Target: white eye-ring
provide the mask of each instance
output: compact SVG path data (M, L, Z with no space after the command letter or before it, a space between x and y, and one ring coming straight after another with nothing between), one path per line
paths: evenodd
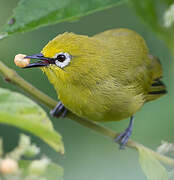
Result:
M71 60L72 56L70 54L62 52L59 53L58 53L54 56L55 62L55 63L58 67L63 68L69 64Z

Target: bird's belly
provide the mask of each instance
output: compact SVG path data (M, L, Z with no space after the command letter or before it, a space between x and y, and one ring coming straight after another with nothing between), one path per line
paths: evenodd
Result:
M71 111L77 115L86 119L101 122L114 121L118 121L127 118L131 116L137 111L138 111L143 104L142 98L138 98L139 100L138 99L137 101L137 97L130 97L120 98L117 96L118 98L112 97L108 97L97 95L90 94L89 96L85 96L81 94L79 95L76 91L76 94L72 96L71 94L64 96L63 94L59 93L59 98L65 106L66 107Z

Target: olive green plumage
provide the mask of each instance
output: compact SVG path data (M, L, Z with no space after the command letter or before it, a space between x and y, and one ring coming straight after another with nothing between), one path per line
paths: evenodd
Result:
M156 57L150 55L144 39L134 31L126 29L112 29L91 37L70 33L66 33L59 35L47 44L42 51L43 55L50 58L54 57L56 53L63 52L69 53L72 57L71 61L65 68L60 68L53 64L42 68L55 88L58 94L58 97L67 108L79 116L94 121L115 121L124 119L133 115L142 107L144 103L158 98L165 94L166 90L164 85L160 79L162 76L162 70L161 65Z

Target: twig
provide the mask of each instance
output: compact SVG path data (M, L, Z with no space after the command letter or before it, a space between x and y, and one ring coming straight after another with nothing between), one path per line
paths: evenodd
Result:
M36 100L52 109L53 108L56 106L57 102L39 90L26 81L16 73L16 72L5 65L0 61L0 74L11 83L12 83L18 86L30 95L34 97ZM116 137L120 134L110 129L100 125L92 121L91 121L81 118L70 112L67 115L67 117L74 121L99 133L112 139L116 138ZM158 153L146 147L145 147L141 144L130 139L129 140L127 143L127 147L132 148L138 150L138 147L142 146L151 152L157 159L166 164L170 166L173 166L174 164L174 160Z
M21 77L13 70L8 67L0 61L0 73L4 76L7 81L12 83L16 85L22 89L26 92L31 95L37 100L41 102L43 104L51 108L55 107L56 101L55 101L48 96L46 95L45 94L34 87L29 83L26 81Z

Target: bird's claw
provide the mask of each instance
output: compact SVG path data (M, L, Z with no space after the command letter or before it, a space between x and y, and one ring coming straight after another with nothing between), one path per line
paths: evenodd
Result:
M114 141L119 143L120 145L120 149L124 149L126 144L128 141L132 133L132 130L134 117L132 116L130 120L129 126L128 127L124 132L119 134L114 140Z
M54 117L60 117L64 118L67 112L68 111L62 103L60 100L54 109L50 111L51 116Z
M120 149L124 149L126 144L128 141L132 133L132 131L131 131L127 128L124 132L118 135L114 140L115 142L119 142L120 145Z

